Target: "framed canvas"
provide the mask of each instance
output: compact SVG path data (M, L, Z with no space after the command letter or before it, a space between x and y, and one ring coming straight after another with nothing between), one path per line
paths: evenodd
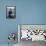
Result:
M12 19L16 18L16 6L6 6L6 18Z
M46 41L46 25L42 24L44 25L37 24L33 25L35 24L19 24L18 27L18 39L19 37L18 41L20 42L21 40L25 40L38 41Z

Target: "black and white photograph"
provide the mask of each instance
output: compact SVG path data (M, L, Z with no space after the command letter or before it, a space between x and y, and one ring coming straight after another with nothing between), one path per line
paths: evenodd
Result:
M7 6L6 9L6 18L11 19L17 18L16 17L16 6Z
M40 46L41 45L42 46L44 42L45 44L46 42L46 25L37 25L31 24L33 25L29 24L19 24L18 27L18 40L20 44L20 46Z

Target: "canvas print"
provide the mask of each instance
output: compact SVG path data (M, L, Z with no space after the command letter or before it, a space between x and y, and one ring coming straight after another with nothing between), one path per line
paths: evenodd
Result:
M26 25L19 25L20 31L19 29L20 33L20 42L21 40L25 40L38 41L46 41L46 25L28 25L24 24ZM18 33L19 33L19 32L18 31Z
M42 44L43 46L43 43L46 43L46 25L37 25L25 24L19 24L18 27L18 38L19 46L35 46L33 45L37 46L38 43L38 46ZM45 46L46 46L46 45L45 44Z
M12 19L16 18L16 6L7 6L6 9L6 18Z

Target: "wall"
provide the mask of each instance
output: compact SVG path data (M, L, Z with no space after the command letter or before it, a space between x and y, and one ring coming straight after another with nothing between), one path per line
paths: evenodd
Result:
M7 0L3 1L5 0L0 0L0 44L5 44L6 42L6 45L9 41L8 38L8 34L11 32L16 32L17 35L17 16L16 19L6 19L6 6L16 6L16 1L14 0ZM18 43L17 38L15 42L17 43L17 41Z
M19 19L20 21L17 22L22 24L46 24L46 0L23 0L23 1L18 1L19 4L17 5L17 11L19 9L19 11L17 12L18 14L17 15L19 14L19 16L16 17L19 17ZM18 7L20 7L18 8ZM19 12L20 11L20 12ZM19 12L19 13L18 13Z
M0 0L0 44L4 43L2 44L8 43L8 41L7 37L10 31L11 33L11 31L14 32L18 32L17 28L17 24L46 24L46 0L7 0L3 1L5 0ZM11 5L16 6L16 19L6 19L6 6L13 6ZM17 40L16 41L17 43Z

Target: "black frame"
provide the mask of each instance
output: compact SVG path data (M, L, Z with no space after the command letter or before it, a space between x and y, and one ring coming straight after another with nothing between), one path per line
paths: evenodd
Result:
M6 7L6 19L15 19L16 17L16 6L7 6ZM9 7L11 7L11 8L9 8L10 9L12 10L12 8L13 7L15 8L13 9L14 11L14 16L12 17L7 17L9 16L8 13L8 8Z

